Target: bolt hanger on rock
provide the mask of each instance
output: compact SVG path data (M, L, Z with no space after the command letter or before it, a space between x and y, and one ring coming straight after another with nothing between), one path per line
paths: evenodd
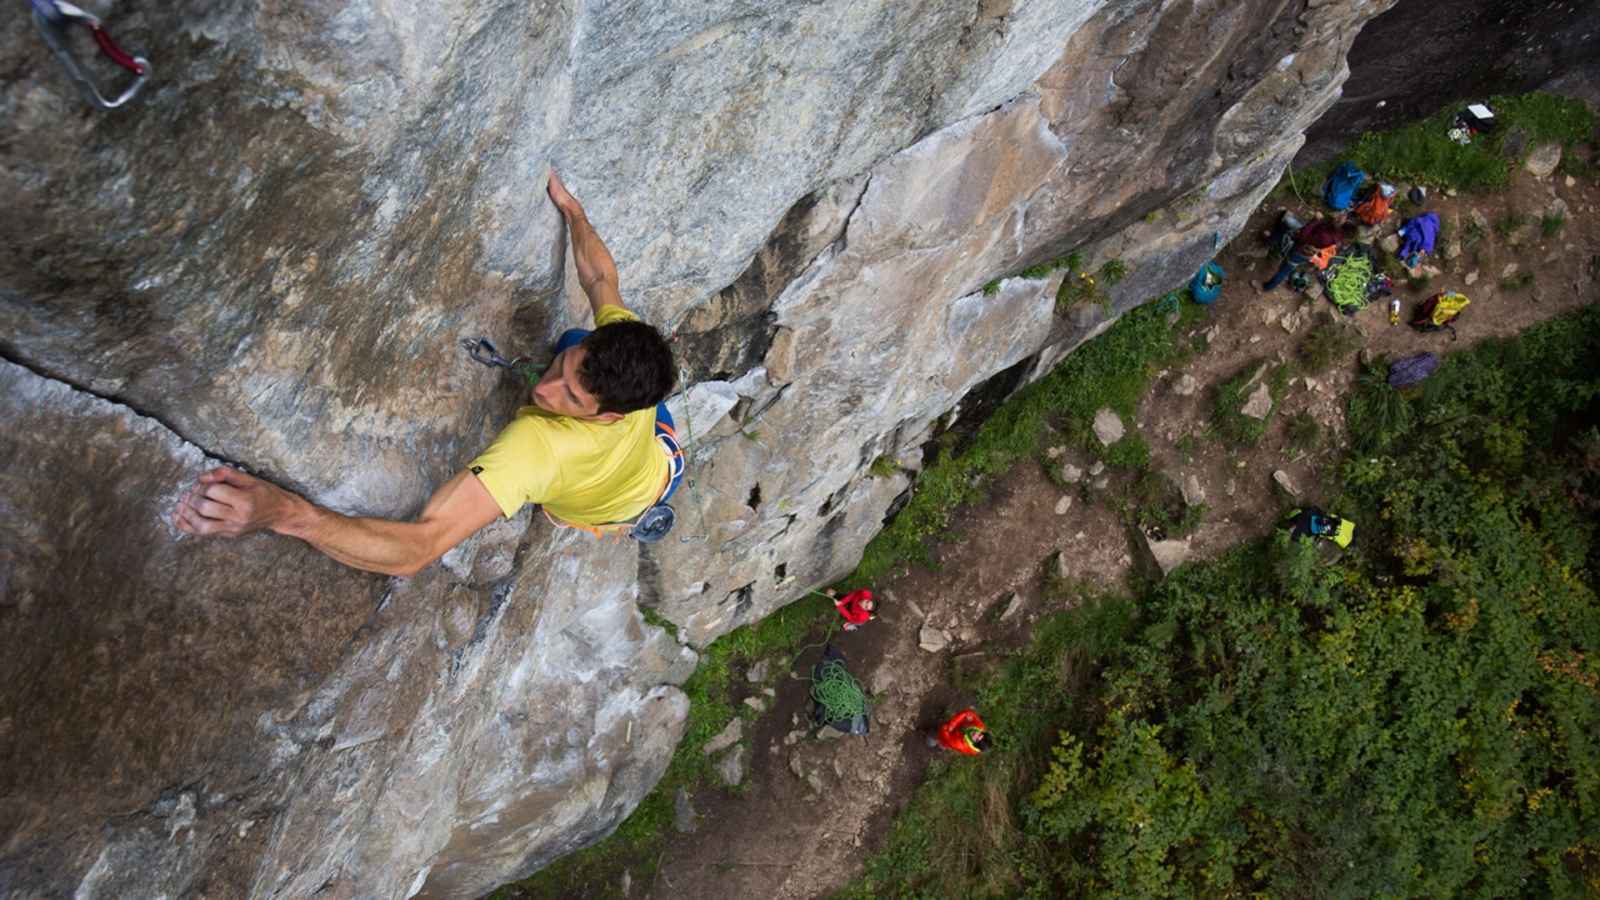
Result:
M145 84L151 70L150 64L145 58L127 53L115 43L103 26L99 18L64 0L30 0L34 24L42 37L86 99L103 110L116 108L134 98ZM135 80L113 99L108 101L74 57L69 47L69 27L74 24L88 28L103 55L135 76Z

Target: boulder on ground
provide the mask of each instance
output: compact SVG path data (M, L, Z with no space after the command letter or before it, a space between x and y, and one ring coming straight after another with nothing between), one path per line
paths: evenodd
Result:
M1300 492L1298 487L1290 475L1285 471L1280 469L1273 472L1272 477L1275 484L1286 494L1293 499L1299 499Z
M735 747L716 763L714 770L723 784L729 787L735 787L742 783L747 771L746 763L747 757L746 748L741 745Z
M735 717L716 735L707 742L703 749L703 753L708 756L736 743L741 740L743 723L740 718Z
M1247 399L1240 411L1243 415L1260 420L1265 420L1272 411L1272 400L1269 387L1264 383L1260 383Z
M697 829L698 814L692 804L687 790L680 786L675 794L673 826L676 831L683 834L694 833Z
M919 631L919 645L922 650L932 653L940 652L950 644L950 637L946 631L925 623Z
M1152 540L1147 535L1145 539L1147 548L1163 576L1168 575L1187 560L1191 553L1190 543L1187 539L1181 540L1170 539L1166 540Z
M1547 178L1554 174L1562 159L1562 147L1558 144L1551 143L1538 146L1528 155L1524 165L1528 172L1539 178Z
M1109 446L1122 439L1125 433L1125 428L1118 414L1108 406L1097 411L1093 423L1093 430L1098 440L1105 446Z
M1173 392L1181 396L1192 396L1200 387L1199 381L1191 374L1185 373L1173 384Z

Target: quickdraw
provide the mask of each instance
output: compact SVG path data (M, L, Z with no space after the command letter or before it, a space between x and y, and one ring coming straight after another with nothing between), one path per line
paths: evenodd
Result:
M129 54L121 49L105 30L99 18L64 0L30 0L34 23L41 36L65 69L70 78L77 83L86 100L103 109L116 108L134 98L144 85L151 71L150 64L145 58ZM73 24L82 25L90 30L101 52L114 63L136 76L134 82L113 99L106 99L86 72L81 68L68 47L68 27Z
M517 371L518 367L530 361L527 357L521 356L509 360L501 355L493 343L485 338L463 338L460 343L473 360L487 366L503 368L512 371Z

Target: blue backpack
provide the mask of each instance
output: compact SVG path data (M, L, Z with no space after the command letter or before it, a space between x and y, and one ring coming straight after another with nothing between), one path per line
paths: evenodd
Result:
M1224 269L1213 260L1206 263L1192 279L1189 286L1191 294L1196 302L1204 305L1208 305L1214 302L1220 294L1225 276Z
M1353 162L1344 161L1329 176L1324 185L1324 195L1326 204L1335 211L1347 210L1352 204L1358 191L1366 180L1366 175Z

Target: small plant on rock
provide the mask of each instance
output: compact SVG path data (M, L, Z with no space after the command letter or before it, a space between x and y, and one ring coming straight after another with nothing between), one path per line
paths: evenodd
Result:
M1552 238L1561 231L1565 224L1566 218L1562 213L1546 213L1540 220L1542 235L1546 238Z

